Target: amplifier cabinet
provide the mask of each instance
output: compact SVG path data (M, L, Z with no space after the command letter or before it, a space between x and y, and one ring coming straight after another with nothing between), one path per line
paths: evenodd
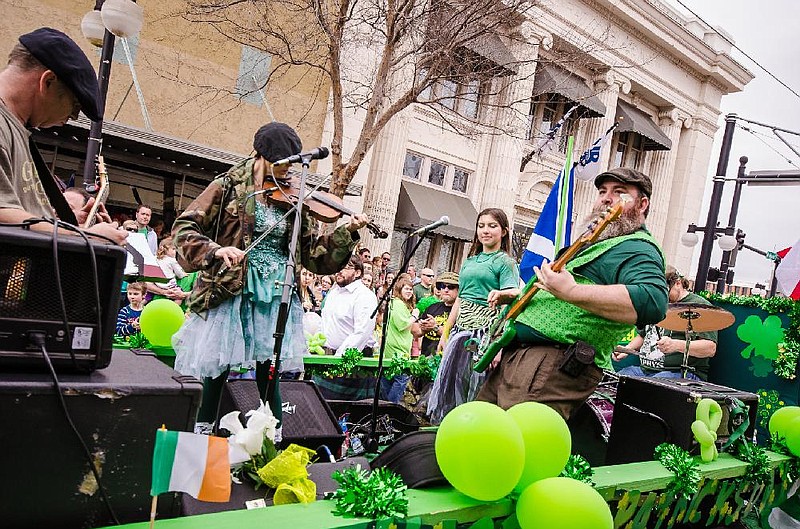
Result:
M730 414L734 397L748 406L749 425L745 434L747 438L752 438L757 416L758 396L751 393L702 381L648 377L644 378L622 376L619 381L606 460L607 465L653 460L655 447L664 442L675 444L695 454L699 453L699 446L694 439L690 426L696 419L696 404L705 397L718 401L724 413L718 432L718 444L723 443L736 428L735 421L742 419Z

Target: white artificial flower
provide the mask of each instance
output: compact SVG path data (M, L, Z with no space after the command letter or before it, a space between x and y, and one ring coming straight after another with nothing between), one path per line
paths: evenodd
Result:
M220 421L220 427L230 431L232 435L228 441L242 447L250 456L260 453L265 435L274 442L275 431L278 421L272 414L271 409L262 402L258 409L247 412L247 427L243 426L240 420L238 411L231 412L222 417Z

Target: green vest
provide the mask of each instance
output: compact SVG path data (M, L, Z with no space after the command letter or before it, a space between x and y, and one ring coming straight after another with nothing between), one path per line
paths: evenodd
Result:
M539 291L533 300L516 319L517 322L530 327L554 342L571 344L581 340L590 344L596 349L595 364L602 369L612 369L611 354L614 348L624 336L630 332L633 325L609 320L582 308L557 298L547 291ZM663 254L654 238L646 231L638 231L631 234L604 240L585 249L564 266L572 274L578 284L594 284L591 280L574 272L575 269L593 261L617 245L628 240L643 240L652 244Z

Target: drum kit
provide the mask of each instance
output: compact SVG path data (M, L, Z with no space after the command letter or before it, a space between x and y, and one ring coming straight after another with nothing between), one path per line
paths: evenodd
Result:
M669 305L666 318L657 324L661 328L685 333L685 345L682 368L684 379L689 369L688 359L692 333L718 331L726 328L734 323L735 317L731 312L716 306L697 303L674 303Z
M715 306L697 303L674 303L669 305L666 318L657 324L662 329L685 333L686 339L681 368L684 379L691 368L688 365L689 350L692 334L699 332L708 332L722 330L732 325L735 320L734 315L728 311ZM586 404L594 417L590 422L599 423L599 433L602 437L603 442L607 443L609 439L619 378L615 372L605 371L603 379L595 391L587 400ZM639 355L639 351L634 350L623 347L617 347L615 351L630 354ZM577 417L577 421L586 420L585 417ZM598 459L600 465L603 459Z

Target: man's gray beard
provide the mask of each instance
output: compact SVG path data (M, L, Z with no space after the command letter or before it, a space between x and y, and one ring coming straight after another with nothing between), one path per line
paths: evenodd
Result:
M596 240L599 241L633 233L643 226L638 217L638 213L634 210L624 212L619 217L607 225L607 226L600 234ZM595 209L591 214L586 217L585 221L587 226L595 220L603 215L607 208L604 205Z

